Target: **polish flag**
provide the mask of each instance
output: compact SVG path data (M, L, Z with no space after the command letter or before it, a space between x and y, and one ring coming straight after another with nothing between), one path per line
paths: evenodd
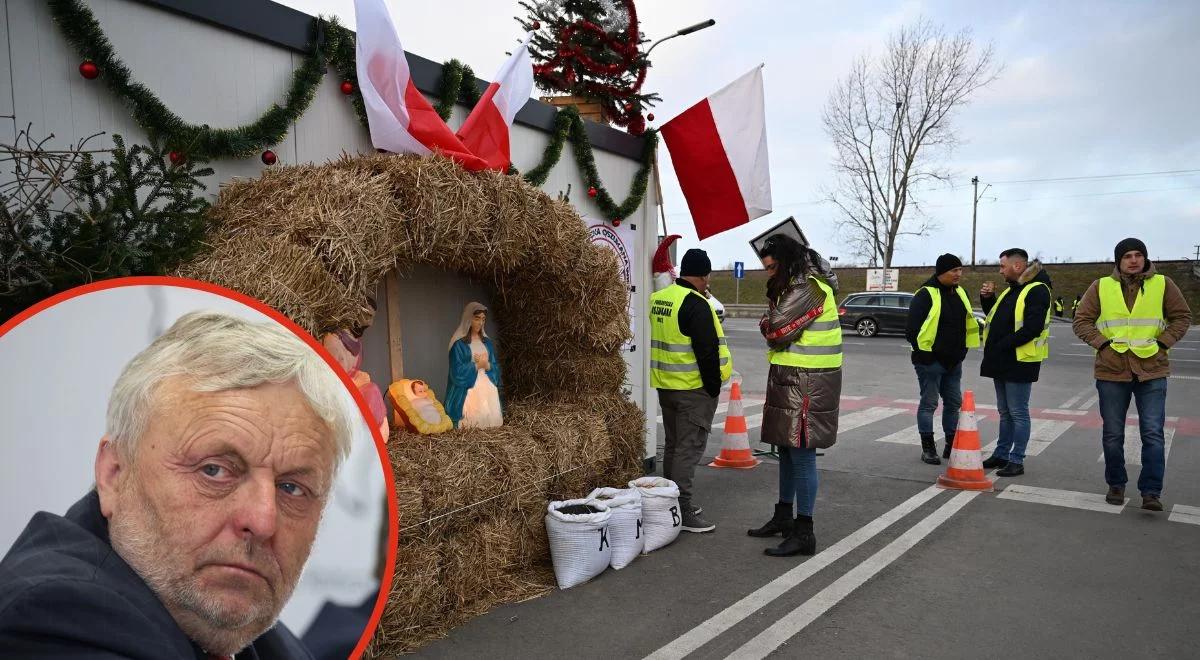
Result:
M510 150L510 128L517 113L529 99L534 83L532 64L528 50L528 43L533 33L529 33L521 44L504 64L458 131L457 136L471 152L485 161L487 168L503 171L511 165Z
M698 236L702 240L767 214L772 210L765 121L762 69L762 64L664 124L660 131L671 154L673 165L693 219Z
M412 81L408 64L391 16L383 0L355 0L357 74L359 87L365 104L373 147L396 153L428 154L436 150L458 162L468 171L484 170L488 165L468 149L446 124Z

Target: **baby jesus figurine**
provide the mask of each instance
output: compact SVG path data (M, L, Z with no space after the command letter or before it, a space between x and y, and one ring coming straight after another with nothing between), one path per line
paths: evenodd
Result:
M453 423L447 415L442 405L430 390L424 381L418 380L403 379L392 384L388 389L388 397L392 404L396 424L412 432L427 434L444 432L453 429Z

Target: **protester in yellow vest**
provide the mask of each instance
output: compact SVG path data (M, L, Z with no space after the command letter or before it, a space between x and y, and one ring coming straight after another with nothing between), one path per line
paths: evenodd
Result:
M686 252L680 264L680 277L671 285L652 294L650 300L651 358L651 385L657 389L665 432L663 476L675 482L679 488L681 530L693 532L709 532L716 526L700 517L701 509L693 501L693 479L695 468L706 447L723 382L732 375L732 358L718 317L703 293L708 287L712 269L710 259L702 249L691 249Z
M759 255L769 275L767 294L769 309L760 322L760 329L768 345L769 370L760 441L779 447L779 499L770 522L747 533L753 537L770 537L781 533L785 538L778 547L764 549L769 556L814 555L816 544L812 518L818 485L815 450L832 446L836 442L842 375L842 336L836 299L836 276L819 254L787 236L776 234L767 239Z
M935 443L933 421L940 397L942 404L942 427L945 439L943 458L949 458L958 422L962 399L961 391L962 367L968 348L980 346L979 327L966 292L959 284L963 270L961 260L954 254L943 254L936 260L935 273L916 293L911 301L907 320L906 337L912 347L912 362L917 375L920 397L917 413L917 425L922 447L921 461L935 465L940 464Z
M1081 299L1073 324L1076 336L1097 350L1094 371L1103 425L1102 438L1108 503L1123 507L1127 477L1124 452L1125 430L1130 398L1136 399L1142 448L1142 466L1138 482L1143 510L1162 511L1161 494L1165 472L1164 432L1169 365L1168 350L1188 332L1192 316L1185 299L1176 284L1169 278L1156 272L1143 241L1127 237L1113 249L1116 266L1112 274L1093 283Z
M1003 251L1000 256L1000 272L1009 286L997 297L993 282L985 282L980 295L982 308L987 314L981 376L993 379L1000 421L998 441L992 455L982 463L988 469L999 467L998 476L1011 477L1023 474L1025 454L1031 431L1029 408L1032 385L1039 378L1041 362L1048 356L1050 316L1052 294L1050 279L1038 260L1029 261L1027 252L1019 247Z

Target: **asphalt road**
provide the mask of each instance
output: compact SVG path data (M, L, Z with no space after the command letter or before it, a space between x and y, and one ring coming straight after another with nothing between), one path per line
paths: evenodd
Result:
M746 537L745 530L766 521L777 496L777 470L771 458L750 471L697 467L697 501L719 528L711 534L684 534L674 544L580 586L525 603L497 608L420 651L420 657L578 658L871 657L922 658L1061 658L1198 657L1194 626L1200 606L1200 337L1196 329L1173 351L1168 400L1169 449L1163 513L1142 512L1135 486L1140 463L1136 436L1128 441L1129 505L1106 505L1091 349L1078 343L1066 323L1053 325L1050 356L1032 393L1034 431L1025 476L997 480L994 493L970 494L931 487L944 468L921 464L915 428L916 381L903 337L847 338L840 441L818 460L821 484L815 514L818 554L809 558L770 559L760 552L776 542ZM726 328L737 369L742 376L751 443L756 448L766 370L762 341L752 320L729 319ZM991 381L978 376L979 354L973 352L965 365L964 388L976 392L983 444L995 441L997 427ZM719 414L707 455L719 452L723 414Z

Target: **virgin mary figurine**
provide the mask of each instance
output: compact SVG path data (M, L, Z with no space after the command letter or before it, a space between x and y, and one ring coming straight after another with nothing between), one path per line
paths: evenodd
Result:
M493 342L486 334L484 327L487 311L485 306L476 302L466 304L460 324L450 342L449 351L449 374L445 405L446 412L457 428L489 428L502 426L503 420L500 397L501 378Z

